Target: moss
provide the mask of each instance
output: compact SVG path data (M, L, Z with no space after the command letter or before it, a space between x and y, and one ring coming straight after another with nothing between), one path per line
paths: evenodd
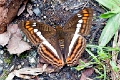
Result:
M7 78L8 74L8 73L4 68L2 75L0 76L0 80L5 80Z
M4 62L8 64L10 64L13 56L11 54L9 57L4 59Z
M26 58L29 54L26 50L25 52L24 52L21 54L20 54L19 58L22 59Z

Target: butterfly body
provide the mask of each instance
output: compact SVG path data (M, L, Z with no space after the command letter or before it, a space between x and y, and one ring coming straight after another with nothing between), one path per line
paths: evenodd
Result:
M76 65L80 57L84 50L86 45L86 41L84 37L82 36L86 36L89 33L92 19L93 15L93 10L89 8L87 8L80 11L73 16L65 23L64 27L56 26L56 28L54 28L41 22L31 21L23 21L20 23L20 27L22 31L26 34L27 38L28 38L34 46L39 45L38 48L38 53L43 59L54 67L59 69L63 67L66 63L68 66L72 66Z

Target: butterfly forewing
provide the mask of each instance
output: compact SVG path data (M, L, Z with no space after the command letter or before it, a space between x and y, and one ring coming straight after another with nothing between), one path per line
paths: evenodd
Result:
M19 26L24 33L33 45L35 45L35 46L39 44L42 40L38 37L34 31L34 29L30 22L31 21L21 21L19 24Z
M53 27L50 26L45 24L46 23L41 22L37 22L37 26L35 28L39 30L40 32L41 30L41 33L46 39L54 35L55 35L56 31Z
M74 15L69 19L68 20L65 25L64 28L64 32L68 33L69 32L74 33L75 32L77 27L80 29L77 31L77 32L82 35L85 36L89 33L91 26L92 19L93 15L93 10L89 8L86 8L80 11Z
M32 44L36 46L37 45L44 40L41 38L40 37L41 33L45 38L49 38L49 36L51 36L55 34L55 29L41 22L33 21L21 21L19 24L20 27L25 34Z
M93 10L89 8L85 8L87 9L82 10L82 19L78 21L78 22L77 26L78 25L77 27L80 27L79 25L80 23L81 25L81 27L79 31L79 35L80 34L84 36L88 35L91 27L92 20L93 14ZM79 15L78 16L79 18ZM80 21L80 22L79 23L79 21Z

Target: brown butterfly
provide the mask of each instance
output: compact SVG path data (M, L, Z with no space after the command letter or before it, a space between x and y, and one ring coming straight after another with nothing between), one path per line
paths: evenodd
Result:
M73 66L77 64L78 61L86 46L86 41L84 37L82 36L86 36L89 32L91 27L91 25L93 14L93 10L89 8L85 8L74 15L66 22L63 28L59 26L56 26L56 28L54 28L45 24L41 22L31 21L22 21L19 26L33 45L39 45L38 49L38 53L43 59L54 67L57 68L62 68L66 63L69 66Z

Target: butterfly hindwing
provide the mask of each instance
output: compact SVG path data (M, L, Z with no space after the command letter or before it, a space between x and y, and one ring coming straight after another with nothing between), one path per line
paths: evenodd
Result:
M54 37L52 37L49 39L46 40L48 41L44 41L41 43L40 44L38 48L38 55L39 53L41 57L50 64L54 67L57 68L61 68L64 64L63 57L61 52L60 47L58 43L58 39L57 41L56 37L52 36Z
M74 40L73 38L69 46L69 52L67 54L66 59L65 57L67 65L69 66L73 66L77 64L78 64L79 59L81 56L81 55L83 52L86 46L86 39L80 35L78 34L76 34L73 36Z

